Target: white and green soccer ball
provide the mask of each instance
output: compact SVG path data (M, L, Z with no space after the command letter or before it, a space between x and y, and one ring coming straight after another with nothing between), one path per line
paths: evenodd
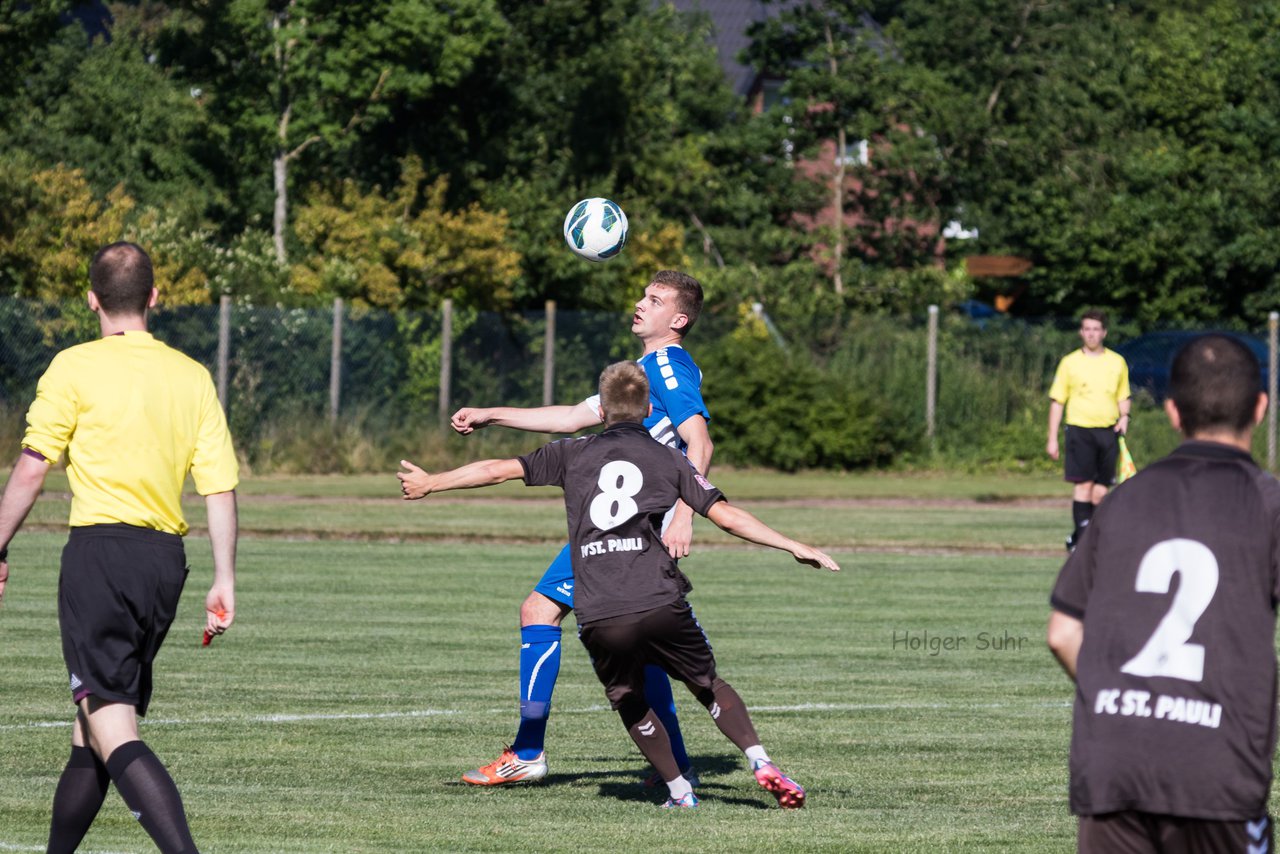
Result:
M628 229L627 218L619 205L608 199L596 197L580 201L570 209L564 221L563 232L566 243L573 252L584 259L595 262L605 261L618 255L625 245Z

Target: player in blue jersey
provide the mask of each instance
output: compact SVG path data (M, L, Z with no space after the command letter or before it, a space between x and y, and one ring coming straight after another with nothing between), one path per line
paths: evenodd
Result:
M701 310L703 295L699 281L686 274L670 270L656 272L635 307L631 329L644 348L638 361L648 376L653 411L643 424L656 440L682 451L701 474L707 473L713 449L707 426L710 417L701 394L701 371L681 345ZM573 607L573 573L567 544L521 606L520 721L515 741L493 763L464 773L461 780L472 785L489 786L541 780L547 773L544 741L553 690L561 662L561 623ZM495 425L536 432L568 434L602 424L598 394L572 406L464 408L454 414L451 425L460 434ZM668 731L677 763L686 778L695 780L680 731L669 679L659 667L646 669L646 698ZM690 553L693 510L679 501L667 515L662 541L671 557L678 559ZM649 785L661 785L662 779L650 777Z

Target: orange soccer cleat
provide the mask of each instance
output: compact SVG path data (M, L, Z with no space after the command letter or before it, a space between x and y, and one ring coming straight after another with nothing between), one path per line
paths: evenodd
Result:
M543 779L547 774L547 764L544 751L532 760L521 760L510 747L506 747L498 759L488 765L464 773L461 778L464 783L477 786L493 786L520 783L531 783Z

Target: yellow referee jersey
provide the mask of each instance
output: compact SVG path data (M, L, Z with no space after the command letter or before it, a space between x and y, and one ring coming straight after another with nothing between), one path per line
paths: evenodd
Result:
M1081 347L1066 356L1059 363L1049 394L1051 399L1065 405L1065 423L1071 426L1096 428L1113 426L1119 419L1119 402L1131 397L1127 364L1122 356L1106 348L1098 355L1090 356Z
M183 535L189 530L179 502L188 471L201 495L231 491L238 485L238 467L226 421L208 371L202 365L143 332L128 331L60 351L41 378L29 412L22 447L40 454L53 464L66 450L68 478L72 492L70 526L121 523Z

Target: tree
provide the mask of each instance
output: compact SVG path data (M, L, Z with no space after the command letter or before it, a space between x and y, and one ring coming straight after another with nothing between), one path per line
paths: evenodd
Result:
M26 158L9 158L0 164L0 189L10 213L0 220L0 277L6 280L1 291L28 298L54 302L81 298L87 288L89 260L99 248L124 236L127 219L136 203L119 184L102 199L98 198L80 170L61 166L45 170Z
M0 105L15 96L22 88L29 75L39 68L49 43L62 28L61 17L79 4L73 0L33 0L33 2L0 2ZM10 109L0 110L0 124L7 124L15 115Z
M140 205L163 207L190 225L225 202L210 167L223 136L210 120L197 93L181 83L168 71L149 61L145 35L127 15L109 29L110 38L98 37L91 42L78 23L70 23L45 49L42 63L28 75L21 101L15 108L8 134L10 146L25 150L45 164L68 163L81 171L90 185L103 195L121 182Z
M523 260L523 273L516 289L516 304L529 307L551 297L568 306L621 309L636 298L636 281L656 268L686 265L685 236L705 211L719 179L708 157L717 130L730 123L735 104L706 41L706 30L664 5L654 10L649 0L550 0L538 4L507 0L499 4L509 34L437 109L455 120L439 128L410 128L416 149L455 178L450 194L462 199L478 198L488 208L508 211ZM622 205L632 225L627 251L606 265L585 264L563 249L559 226L572 203L589 196L608 196Z
M1136 3L1101 6L1081 0L827 0L797 7L761 30L752 55L791 76L787 91L804 107L796 122L811 140L835 137L841 128L871 141L871 164L858 170L853 203L865 222L857 231L864 261L873 267L920 264L930 252L928 231L883 227L890 223L961 221L981 232L973 250L1030 257L1034 263L1017 311L1075 313L1083 305L1101 305L1145 324L1212 322L1236 316L1275 286L1276 242L1262 237L1277 226L1274 182L1267 179L1277 162L1274 125L1280 115L1275 76L1280 9L1271 3L1200 2ZM841 35L824 47L824 26ZM834 74L828 55L840 55Z
M429 98L437 89L454 87L491 42L500 37L504 28L491 0L386 0L357 4L325 0L249 0L225 5L182 0L158 44L163 63L182 70L184 79L203 92L217 121L228 130L230 183L244 192L235 219L242 225L271 209L278 255L283 258L289 187L352 177L344 161L359 147L360 139L395 114ZM393 161L404 149L393 148L380 153Z
M386 197L377 189L364 194L352 180L345 181L339 194L321 193L298 212L297 238L308 249L305 260L293 266L292 286L301 294L325 298L340 296L355 303L388 308L436 307L444 297L456 299L463 308L502 309L510 306L511 287L519 271L519 255L510 245L506 214L489 212L474 204L458 212L445 209L447 180L441 177L429 183L422 162L412 157L405 162L400 183Z
M948 170L937 149L937 140L922 126L910 100L901 96L907 74L900 56L864 3L833 1L789 7L752 29L753 42L746 54L758 68L787 77L779 110L795 128L796 175L822 189L822 208L796 209L794 223L813 233L813 251L840 301L863 309L885 304L879 295L867 293L867 286L882 277L867 272L907 270L938 264L940 223L947 203Z

